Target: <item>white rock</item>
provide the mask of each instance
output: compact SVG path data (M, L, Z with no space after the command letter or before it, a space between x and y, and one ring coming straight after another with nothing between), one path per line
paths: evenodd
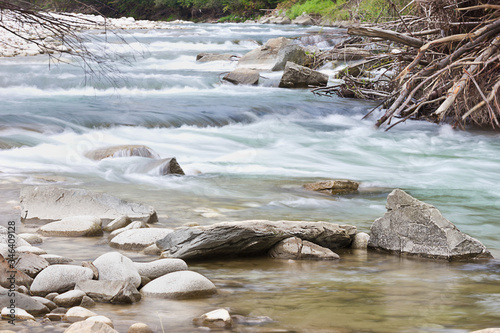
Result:
M28 242L30 245L39 244L43 242L42 238L38 235L33 233L20 233L22 234L18 234L18 236Z
M46 254L47 252L41 248L29 245L25 246L20 246L16 248L16 252L19 253L30 253L40 255Z
M169 273L150 282L141 289L142 295L169 298L191 298L202 297L214 294L217 292L214 284L204 276L198 273L190 271L179 271L177 272Z
M51 236L63 236L67 237L86 236L93 236L102 234L102 226L101 219L96 216L90 216L87 215L83 216L74 216L65 218L59 221L49 223L43 226L38 230L42 235Z
M126 250L142 250L147 247L151 245L156 243L156 241L162 239L167 235L173 231L172 229L158 228L143 228L139 229L128 230L123 232L119 234L110 241L110 246Z
M176 271L180 271L187 270L188 267L185 261L180 259L170 258L172 259L161 259L150 262L144 263L135 262L134 264L138 270L139 274L143 276L147 277L153 280L159 277Z
M130 326L127 332L128 333L154 333L154 332L147 324L141 323L134 323L134 324Z
M8 320L13 319L12 316L14 314L16 320L24 320L22 321L31 320L35 321L35 317L31 315L24 310L19 308L15 308L13 314L12 309L5 307L1 310L1 317L4 319Z
M94 316L97 316L97 314L85 308L78 306L76 306L71 308L66 312L65 317L67 321L72 322L82 321Z
M48 254L43 254L39 256L41 257L48 261L50 265L61 264L67 264L73 261L72 259L64 257L58 255Z
M118 229L125 227L131 223L131 221L129 217L124 215L122 216L117 218L106 225L103 229L103 230L107 232L111 232Z
M79 266L71 265L51 265L43 270L37 275L32 284L30 290L33 295L44 296L52 292L57 292L59 293L67 291L73 288L78 281L92 279L93 273L91 269Z
M104 254L94 260L93 265L98 269L99 273L99 280L115 280L128 281L137 288L141 284L141 279L137 269L133 262L127 257L117 252L111 252Z
M93 321L88 321L84 320L84 321L75 322L64 331L64 333L117 333L119 332L105 324L101 322Z
M351 248L356 249L367 249L369 238L370 240L370 236L366 233L362 232L355 234L353 241L351 245Z
M136 221L132 222L125 227L117 229L113 231L108 235L108 239L111 240L119 234L128 230L138 229L143 228L147 228L147 225L143 222L139 221Z
M226 309L219 309L206 313L199 317L194 320L194 323L198 325L198 326L202 326L221 329L222 328L230 328L232 325L232 321L231 317L229 313Z
M105 324L111 327L111 328L115 328L114 327L112 320L107 317L100 315L96 315L98 316L93 316L86 319L85 321L89 321L100 322Z

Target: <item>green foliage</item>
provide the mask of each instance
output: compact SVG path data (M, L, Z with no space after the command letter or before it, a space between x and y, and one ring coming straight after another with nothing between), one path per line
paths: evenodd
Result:
M287 16L293 19L303 14L304 12L308 14L316 14L320 15L325 16L332 12L338 5L330 0L308 0L306 1L302 1L295 4L287 11Z

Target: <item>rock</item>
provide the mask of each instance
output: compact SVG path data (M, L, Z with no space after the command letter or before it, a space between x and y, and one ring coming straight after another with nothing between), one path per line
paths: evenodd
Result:
M66 237L89 236L96 236L102 234L102 224L100 218L96 216L73 216L71 217L63 218L62 220L46 224L39 229L38 232L46 236L61 236Z
M150 223L157 221L157 214L151 206L128 202L107 194L93 192L81 189L70 189L60 188L53 186L32 186L22 188L20 196L21 210L21 216L23 220L37 219L44 220L58 220L70 216L90 215L97 216L102 219L112 220L124 215L128 216L132 219L139 220Z
M179 271L187 270L188 268L187 264L183 260L179 259L161 259L150 262L144 263L134 263L140 275L147 277L151 279L155 279L159 277L172 272Z
M32 299L33 299L44 305L51 311L58 307L57 306L53 301L52 301L43 297L37 296L33 296Z
M17 292L19 293L26 294L26 295L30 294L29 289L25 286L18 286L17 288Z
M285 16L278 16L280 17L271 18L270 23L273 24L278 24L282 25L291 24L291 19Z
M461 260L477 258L492 258L491 254L481 242L463 233L449 221L442 216L438 209L433 206L416 199L400 189L395 189L388 195L386 207L387 211L384 216L376 220L372 225L370 238L368 246L372 248L381 249L402 254L406 254L439 259L456 260Z
M214 284L204 276L198 273L190 271L179 271L177 272L170 273L153 280L141 289L141 293L146 296L150 296L168 298L176 298L178 299L203 297L215 294L217 292Z
M201 259L219 257L250 256L265 255L272 246L284 239L294 236L330 249L349 247L356 232L356 227L347 225L338 225L327 222L281 221L249 220L251 221L227 222L218 223L208 226L201 226L186 228L180 228L169 234L163 239L157 242L158 247L165 251L161 256L168 257L186 259L194 258Z
M17 254L26 253L36 254L39 255L46 254L46 251L38 247L33 246L29 245L30 246L20 246L16 248L16 250Z
M307 57L304 49L297 45L291 43L291 41L283 37L268 40L266 44L256 49L249 52L239 59L238 67L243 68L248 68L263 71L279 71L284 69L286 62L290 61L300 65L303 65Z
M15 263L9 260L11 264L0 254L0 286L9 289L14 289L12 284L17 285L23 285L28 287L32 284L33 280L32 278L23 272L13 267L14 264Z
M45 319L46 318L52 321L62 321L64 318L65 320L65 315L68 309L64 308L56 308L51 312L45 315Z
M43 296L53 292L57 292L59 293L67 291L73 288L78 281L92 279L93 273L89 268L71 265L51 265L39 273L34 280L30 288L32 295Z
M141 323L134 323L134 324L130 326L127 332L128 333L154 333L154 332L147 324Z
M314 21L313 20L310 16L306 14L302 14L294 19L291 23L293 24L302 25L314 25Z
M173 231L172 229L158 228L142 228L140 229L134 229L125 231L118 234L117 236L113 237L109 244L112 248L113 247L125 250L142 250L160 240Z
M29 276L33 278L42 270L49 266L49 262L43 258L38 255L33 254L29 253L23 253L19 255L17 260L14 266L19 270L25 273Z
M2 319L10 320L15 318L16 321L25 321L30 320L35 321L35 317L28 313L24 310L20 308L17 308L11 309L7 307L3 307L1 311L1 315Z
M64 333L119 333L117 331L106 324L102 322L96 321L92 321L82 320L84 321L75 322L64 331Z
M139 172L151 174L160 176L169 175L185 175L184 171L178 163L175 157L171 158L167 158L158 160L154 160L150 161L137 170Z
M238 68L233 71L227 74L223 78L223 80L227 81L236 85L257 85L259 81L260 76L258 71L253 69L245 68Z
M332 61L336 60L345 61L357 60L364 59L371 56L373 54L368 50L359 48L349 47L344 47L346 48L333 49L328 53L329 59Z
M58 255L47 254L43 254L39 256L41 257L48 261L50 265L61 264L67 264L73 261L72 259L63 257Z
M86 321L100 322L105 324L112 328L114 327L112 320L107 317L99 315L97 316L90 317L85 320Z
M110 303L116 304L121 303L129 304L138 302L141 298L141 294L137 290L129 281L113 281L91 280L87 280L85 281L80 281L74 288L82 291L93 300L97 302Z
M296 64L291 62L287 62L284 71L284 73L279 84L279 87L284 88L306 88L311 87L326 86L328 82L328 75L319 72L306 67L300 66Z
M47 299L51 301L54 301L52 300L60 294L56 292L52 292L48 294L44 297Z
M351 245L351 248L356 249L367 249L368 244L370 237L367 233L361 232L356 234Z
M43 242L42 238L38 235L33 233L20 233L22 234L18 234L18 236L26 241L31 245L37 244L41 244Z
M71 307L75 306L80 305L84 296L86 296L85 292L81 290L71 290L61 294L54 298L53 302L57 305L61 307Z
M3 290L5 291L0 291L0 308L7 307L11 306L11 299L15 299L15 306L19 308L23 309L27 312L33 315L39 315L44 314L50 312L50 309L40 301L34 298L27 295L14 292L14 297L12 297L12 293L7 289Z
M112 157L112 158L137 156L155 159L159 159L159 155L150 148L146 146L142 145L118 145L109 147L96 149L85 153L85 156L90 159L97 160L103 160L101 159Z
M218 329L224 328L228 329L232 327L232 321L231 317L229 313L226 309L219 309L206 313L201 316L197 318L193 319L193 323L198 326L213 328Z
M76 306L71 308L66 312L65 319L69 322L73 322L82 321L90 317L97 316L97 314L85 308L78 306Z
M0 226L0 244L4 244L6 245L13 244L17 247L26 246L30 246L31 244L17 235L16 233L9 232L7 228Z
M119 234L128 230L144 228L145 228L149 227L143 222L139 221L134 221L125 227L117 229L111 232L108 236L108 240L111 240Z
M205 53L201 53L196 56L196 61L201 62L223 61L233 61L238 60L238 56L230 54L225 54Z
M141 274L141 283L140 288L141 288L151 281L153 279L148 278L150 277L142 276Z
M331 250L301 239L296 237L291 237L281 241L272 247L269 251L269 256L276 259L296 259L325 260L336 260L341 258Z
M147 247L143 250L143 253L149 255L160 255L162 251L161 250L155 243Z
M93 265L98 269L99 273L99 280L112 280L127 281L131 283L135 288L139 287L141 280L140 276L134 263L130 259L123 255L117 252L111 252L104 254L94 260Z
M87 296L84 296L79 306L86 308L91 308L95 306L95 301L91 298ZM78 282L77 285L78 287Z
M471 332L469 333L500 333L500 328L486 328L488 329L484 329Z
M304 188L308 190L321 192L333 195L352 193L357 192L359 187L360 183L355 181L344 179L337 179L335 180L331 180L305 184Z
M111 232L118 229L123 228L130 224L132 222L130 218L127 216L123 215L115 219L106 225L103 229L103 230L107 232Z
M85 267L91 269L93 273L93 275L92 279L94 280L98 280L99 276L99 272L97 268L96 268L92 262L88 262L84 261L83 263L82 261L82 267Z

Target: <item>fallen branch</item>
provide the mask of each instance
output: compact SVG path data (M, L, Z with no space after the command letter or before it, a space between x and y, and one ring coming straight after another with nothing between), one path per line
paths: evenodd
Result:
M404 34L388 30L370 27L351 27L346 31L350 35L355 35L381 38L417 48L422 46L423 44L422 40L412 37L408 36Z

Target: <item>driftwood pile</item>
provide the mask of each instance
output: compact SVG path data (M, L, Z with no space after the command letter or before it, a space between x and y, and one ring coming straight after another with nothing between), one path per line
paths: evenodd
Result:
M381 104L386 110L382 117L377 120L376 127L384 125L388 129L408 119L424 119L438 123L445 122L457 127L463 128L468 125L488 126L500 129L500 5L497 0L415 0L410 2L413 14L401 16L396 20L373 26L357 26L348 29L348 34L370 38L364 45L379 46L372 56L359 63L348 66L338 76L344 80L342 84L313 90L315 94L382 100ZM329 52L334 53L354 42L360 45L360 37L353 37ZM318 66L331 55L324 53L318 56L314 65ZM390 41L380 47L380 40ZM400 119L391 125L394 118Z

